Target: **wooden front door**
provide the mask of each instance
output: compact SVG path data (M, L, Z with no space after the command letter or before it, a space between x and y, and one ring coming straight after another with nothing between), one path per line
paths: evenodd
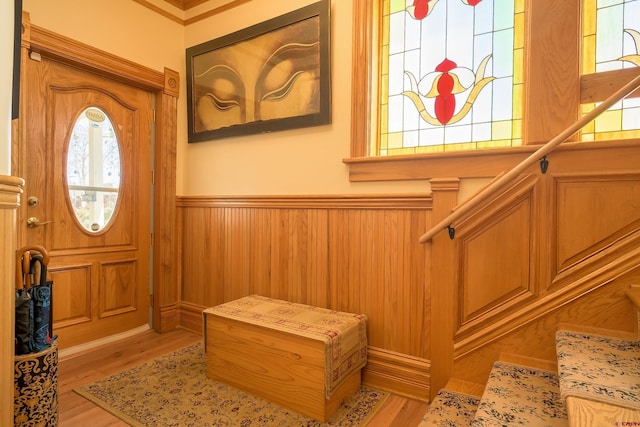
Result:
M50 254L49 272L53 282L53 302L54 334L59 336L59 347L64 348L147 325L150 317L151 181L151 144L153 121L152 96L149 92L43 58L27 61L23 98L26 108L25 142L20 153L20 165L26 182L19 224L19 246L36 244L44 246ZM111 125L106 136L98 136L97 150L102 153L98 158L79 143L77 123L84 119L86 132L106 133L97 129L107 119ZM78 175L93 175L91 181L82 181ZM117 147L119 161L114 160L113 147ZM90 164L90 172L83 170L85 162ZM96 141L84 143L94 147Z

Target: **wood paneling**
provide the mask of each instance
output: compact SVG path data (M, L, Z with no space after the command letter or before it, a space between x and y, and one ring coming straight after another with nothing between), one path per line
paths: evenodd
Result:
M603 101L614 92L622 87L640 73L640 69L636 67L624 69L585 75L581 76L581 103L585 103L599 102ZM632 93L628 98L640 97L640 89Z
M432 368L437 365L438 369L431 369L430 398L434 398L438 391L444 387L453 373L453 350L452 339L455 333L456 326L455 307L456 309L455 277L456 271L454 266L455 256L455 246L447 234L443 232L432 239L431 250L431 256L427 262L430 269L428 291L431 296L431 321L429 325L430 339L432 346L430 359ZM456 204L460 182L458 178L443 179L431 179L431 187L434 195L433 210L434 223L438 219L446 217Z
M493 363L503 352L553 361L555 357L555 332L561 324L577 324L638 334L637 316L625 293L631 284L640 282L640 176L636 162L640 155L640 143L630 141L622 145L614 141L605 144L591 144L578 151L569 150L550 154L550 167L546 174L534 170L513 182L513 187L498 195L482 208L455 224L456 236L454 242L433 238L431 263L457 263L456 274L441 266L433 267L430 282L444 289L431 288L433 325L431 343L445 350L431 355L432 394L437 390L436 379L443 371L466 381L484 383ZM457 249L446 261L436 257L438 253L449 251L453 245ZM440 193L434 189L434 207L440 204ZM453 333L446 327L453 319L456 323ZM626 155L613 156L621 149ZM450 351L451 360L443 357Z
M6 426L13 425L14 355L15 289L15 277L14 273L16 244L16 210L20 204L21 193L23 192L24 181L20 178L0 175L0 284L0 308L0 323L1 327L0 333L0 425Z
M351 181L410 180L452 176L462 179L467 178L494 177L515 166L534 152L540 146L527 146L508 149L497 149L426 155L359 158L343 159L343 162L349 165ZM636 159L627 156L639 140L626 140L624 141L599 141L595 147L593 143L562 143L549 157L552 162L551 167L561 171L567 164L573 170L579 168L587 171L594 167L599 169L597 156L581 156L587 160L585 164L575 164L575 155L583 151L594 153L601 150L601 154L622 163L630 164ZM638 166L628 166L633 168Z
M379 26L373 19L376 1L366 0L353 0L353 9L354 33L352 39L353 52L352 71L351 140L350 151L352 159L369 156L368 144L371 136L371 129L377 129L377 122L370 114L378 109L373 106L377 97L376 85L369 85L369 81L372 76L377 75L378 65L377 55L373 56L376 50L374 47L377 37L373 37L373 30ZM376 16L376 21L380 20Z
M456 240L455 245L457 249L456 264L457 303L456 312L460 314L457 321L456 336L459 340L470 331L474 331L481 325L494 320L498 314L514 310L538 294L538 271L536 263L538 219L539 215L541 194L539 190L540 180L534 173L522 177L514 182L512 187L491 200L474 214L456 225Z
M100 263L101 268L99 290L99 309L98 313L99 317L107 317L137 310L137 302L135 286L138 266L137 260L133 259L110 262Z
M521 322L516 316L505 321L513 326L507 329L502 328L500 323L496 322L496 329L502 334L474 347L472 351L460 352L455 363L455 376L474 382L484 383L488 377L493 362L499 359L502 353L514 353L525 356L557 362L555 350L555 333L559 327L568 327L572 325L597 327L601 330L622 331L629 335L637 334L637 313L631 303L625 295L625 291L629 289L629 283L640 283L640 266L633 267L625 274L612 281L603 284L598 282L592 285L589 291L571 298L558 296L558 302L540 309L536 318L525 315L525 322ZM463 350L464 342L456 350ZM609 333L615 336L615 331Z
M163 88L162 95L158 94L160 101L156 106L156 129L154 151L154 187L153 268L153 328L159 331L165 331L173 329L177 326L177 318L165 317L166 311L160 312L165 307L172 307L179 299L178 275L180 265L176 262L178 251L178 246L176 242L178 234L176 199L175 191L176 187L177 120L178 94ZM165 68L165 72L172 76L176 73ZM171 78L165 78L165 85L171 84Z
M640 220L637 203L632 201L640 201L640 172L636 171L632 173L586 174L573 175L567 174L555 174L554 187L557 223L555 228L556 254L556 274L579 262L589 255L603 250L629 232L640 227L635 222Z
M426 260L427 247L418 243L419 234L427 227L431 203L430 197L425 195L334 196L199 198L182 197L178 199L181 234L181 323L194 330L201 330L202 319L197 310L256 293L274 298L367 315L369 345L413 360L423 360L422 364L410 364L410 371L423 378L429 374L426 370L430 346L428 330L430 315ZM401 379L387 382L400 385ZM424 398L424 388L418 393Z
M524 133L525 144L538 144L547 142L578 119L579 115L580 83L579 79L580 33L580 1L535 0L526 2L527 27L525 38L526 71Z
M537 179L533 178L525 181L510 194L504 195L477 214L481 219L474 218L475 227L462 222L459 227L459 254L457 258L459 285L458 310L461 315L458 328L481 318L484 313L504 310L514 304L519 304L536 293L535 269L528 263L513 261L532 259L534 245L535 215L536 201L533 190ZM475 255L488 252L492 253L492 263L486 259Z
M84 263L75 263L56 268L54 267L48 269L51 278L55 284L55 310L53 311L54 321L57 327L62 328L76 324L91 321L92 306L91 297L91 289L92 265Z

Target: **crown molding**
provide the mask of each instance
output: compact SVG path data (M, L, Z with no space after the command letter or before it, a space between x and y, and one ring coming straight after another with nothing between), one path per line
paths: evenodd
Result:
M163 0L164 3L155 1L155 3L149 0L131 0L136 3L164 17L181 25L186 26L219 14L248 2L252 0ZM199 7L199 10L194 12L193 16L189 16L195 7Z

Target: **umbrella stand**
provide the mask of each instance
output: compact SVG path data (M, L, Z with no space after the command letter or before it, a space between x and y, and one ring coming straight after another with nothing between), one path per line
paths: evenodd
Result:
M58 425L58 377L57 373L58 351L57 341L51 332L52 314L51 293L52 281L46 279L46 274L49 255L44 247L35 245L21 248L16 253L16 300L15 347L16 351L14 373L14 426L42 426L53 427Z

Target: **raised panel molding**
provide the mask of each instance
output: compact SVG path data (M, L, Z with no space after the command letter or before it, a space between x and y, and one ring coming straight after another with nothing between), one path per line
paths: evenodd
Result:
M555 256L555 275L561 274L566 270L574 268L577 264L586 262L604 251L640 225L640 210L637 203L630 203L630 201L640 201L640 173L618 173L612 173L555 175L553 184L556 215L553 240L557 249Z
M559 311L575 305L576 301L588 301L590 296L639 268L640 250L640 214L634 201L640 201L640 173L624 170L611 172L551 174L540 176L537 180L521 181L518 185L521 199L501 196L487 207L457 226L456 237L459 241L458 306L461 326L457 332L454 343L454 361L482 359L486 349L500 347L500 343L532 325L553 317ZM528 286L502 288L515 294L499 299L504 293L496 292L486 277L470 283L464 282L464 277L504 256L532 270ZM494 228L512 235L514 239L525 239L531 250L530 259L525 259L526 251L505 251L496 237L488 237L476 247L465 241L492 232ZM527 198L531 200L530 219L523 214L524 209L516 209L518 205L525 207ZM501 217L506 215L518 217L508 229ZM478 257L477 265L469 265L468 257ZM520 224L522 231L512 231L516 224ZM471 367L473 362L463 362ZM524 290L519 295L517 289ZM480 307L475 312L470 309Z
M539 190L536 194L536 185L541 181L537 175L524 175L518 180L511 189L497 197L483 209L456 226L457 268L456 281L458 308L458 323L456 333L457 340L485 324L492 323L499 317L516 310L538 294L536 261L537 257L536 210L538 206Z
M74 264L72 265L57 266L53 265L47 269L55 286L54 302L55 310L53 311L54 321L54 329L62 328L73 325L89 322L93 313L91 301L91 288L92 264Z
M137 276L137 263L135 259L131 259L112 262L105 262L100 264L99 299L99 310L98 317L103 318L113 316L137 310L136 287L135 285Z
M533 282L530 278L531 271L529 267L531 240L527 224L531 221L529 200L523 200L505 209L505 214L494 219L482 232L467 238L461 236L461 249L459 276L461 327L468 323L481 318L489 312L504 311L517 301L521 303L522 297L531 297L534 293ZM483 255L488 249L492 250L493 259L489 263Z
M512 312L507 316L494 320L489 326L475 328L465 337L457 340L454 344L454 351L455 359L459 360L484 347L523 328L532 323L551 315L558 310L605 287L626 274L639 268L638 259L640 259L640 230L637 230L628 245L624 247L619 246L609 259L610 262L593 271L583 275L578 273L567 278L567 285L527 303L518 310Z

